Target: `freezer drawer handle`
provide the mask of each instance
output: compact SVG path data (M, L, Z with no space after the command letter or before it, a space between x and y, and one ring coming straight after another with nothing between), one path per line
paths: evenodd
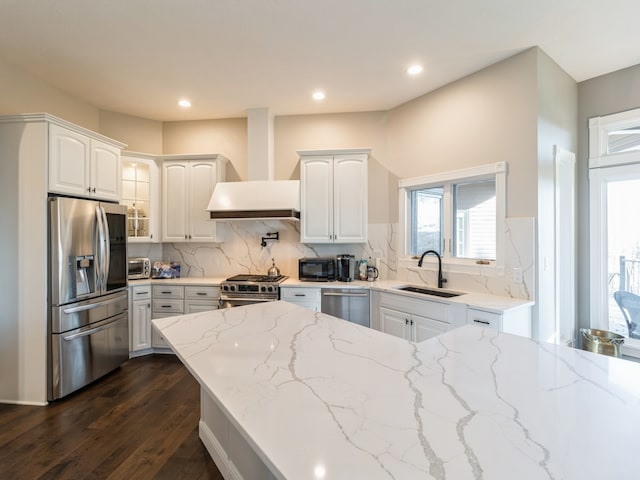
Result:
M324 296L328 296L349 297L366 297L369 295L366 293L341 293L327 292L323 292L322 295Z
M69 335L62 337L64 341L71 341L77 338L88 336L92 335L99 332L113 327L113 322L106 325L101 326L90 330Z
M76 313L82 311L93 309L100 306L104 306L122 301L122 298L118 298L114 299L108 300L102 302L85 305L63 309L63 313L68 314ZM128 308L125 306L122 310L123 312Z

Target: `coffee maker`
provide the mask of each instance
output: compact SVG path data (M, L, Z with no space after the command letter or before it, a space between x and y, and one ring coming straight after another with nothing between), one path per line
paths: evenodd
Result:
M336 276L338 281L349 282L354 280L355 270L355 255L344 254L336 256L336 265L337 269Z

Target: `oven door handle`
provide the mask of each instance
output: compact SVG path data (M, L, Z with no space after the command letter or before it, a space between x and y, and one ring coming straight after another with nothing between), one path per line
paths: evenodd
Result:
M253 303L260 302L270 302L275 300L277 299L259 298L249 298L227 297L219 297L219 301L222 302L249 302Z

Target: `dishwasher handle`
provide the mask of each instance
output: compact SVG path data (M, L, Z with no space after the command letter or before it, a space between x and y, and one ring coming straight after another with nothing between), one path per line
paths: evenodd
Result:
M324 296L328 296L347 297L367 297L369 293L348 293L328 292L322 292L323 297Z

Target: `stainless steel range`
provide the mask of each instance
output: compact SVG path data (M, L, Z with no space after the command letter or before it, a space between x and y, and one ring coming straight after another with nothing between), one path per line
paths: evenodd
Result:
M227 308L263 302L274 301L280 299L280 293L279 284L289 277L282 275L275 277L264 275L248 275L237 275L229 278L220 285L221 290L219 303L221 308Z

